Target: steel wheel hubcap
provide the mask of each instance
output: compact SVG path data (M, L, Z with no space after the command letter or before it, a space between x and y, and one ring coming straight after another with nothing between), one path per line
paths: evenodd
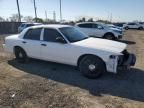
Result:
M96 68L96 66L92 64L90 64L89 67L88 67L90 71L94 71Z
M22 58L23 57L22 53L19 53L19 57Z

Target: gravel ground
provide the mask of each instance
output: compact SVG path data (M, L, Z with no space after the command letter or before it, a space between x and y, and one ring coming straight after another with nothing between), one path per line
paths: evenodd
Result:
M82 76L80 72L74 67L65 65L37 60L33 60L28 64L20 64L15 61L14 57L8 54L3 52L2 43L2 38L0 41L0 108L144 108L144 94L143 96L144 88L144 47L143 49L144 43L144 31L130 30L125 33L124 39L120 41L128 44L128 49L132 52L136 54L137 58L137 62L136 66L126 71L120 71L116 75L108 73L104 74L101 78L94 80L90 80Z

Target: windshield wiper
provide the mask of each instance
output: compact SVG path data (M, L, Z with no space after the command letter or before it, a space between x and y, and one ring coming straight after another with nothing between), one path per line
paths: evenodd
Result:
M90 37L85 37L85 38L77 40L72 41L72 43L75 42L81 41L89 38Z
M86 37L81 40L87 39L90 37Z

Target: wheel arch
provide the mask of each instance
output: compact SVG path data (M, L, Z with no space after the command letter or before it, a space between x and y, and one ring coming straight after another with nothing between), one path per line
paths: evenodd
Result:
M77 61L77 65L79 68L79 64L82 59L86 56L94 56L98 58L103 61L103 62L105 66L106 69L106 64L104 60L100 57L96 55L92 54L84 54L80 56Z
M144 27L142 26L141 26L137 29L143 29Z
M106 32L103 36L104 39L106 35L111 34L115 39L115 37L114 33L110 32Z
M18 49L18 48L23 50L24 51L25 51L24 48L23 48L20 46L15 46L13 47L13 51L15 54L15 50Z

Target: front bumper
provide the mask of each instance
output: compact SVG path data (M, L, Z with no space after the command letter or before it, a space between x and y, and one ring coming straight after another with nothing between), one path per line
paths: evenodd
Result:
M124 55L120 56L119 55L118 66L121 67L126 67L135 66L136 62L136 56L133 54L131 54L126 51L123 52Z
M127 60L125 61L123 65L126 66L135 66L136 60L136 56L133 54L129 54L129 56Z
M122 39L122 36L124 35L120 35L119 34L118 39Z

